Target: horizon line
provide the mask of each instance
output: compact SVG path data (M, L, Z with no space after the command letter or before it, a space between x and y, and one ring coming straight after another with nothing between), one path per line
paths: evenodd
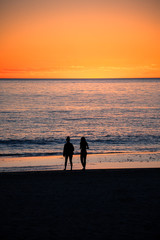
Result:
M0 80L29 80L27 79L34 80L111 80L126 79L160 79L160 77L130 77L128 78L126 77L122 78L124 77L117 78L119 77L115 78L72 78L74 77L70 78L43 78L45 77L41 78L23 78L17 77L19 78L0 78Z

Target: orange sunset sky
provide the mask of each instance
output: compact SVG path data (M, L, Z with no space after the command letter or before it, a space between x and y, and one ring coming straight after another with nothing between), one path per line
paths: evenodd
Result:
M79 1L75 0L0 0L0 78L97 78L152 77L160 77L160 0L154 0L83 0Z

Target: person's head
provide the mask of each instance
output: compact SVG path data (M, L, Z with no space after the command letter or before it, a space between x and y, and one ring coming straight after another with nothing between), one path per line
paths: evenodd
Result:
M67 142L70 142L70 138L69 135L66 139Z
M86 141L85 137L81 137L81 141L82 143L86 142Z

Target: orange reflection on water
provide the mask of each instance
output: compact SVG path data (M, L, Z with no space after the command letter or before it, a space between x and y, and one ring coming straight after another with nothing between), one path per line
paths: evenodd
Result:
M156 153L147 152L149 153L144 152L136 153L127 153L93 154L88 154L87 158L87 162L86 169L123 169L144 168L160 168L160 160L159 162L160 153ZM38 171L59 170L64 170L64 160L63 156L42 156L40 157L28 157L0 158L0 172L7 171L34 171ZM80 161L80 155L73 155L73 170L78 170L82 169ZM70 169L70 165L68 164L67 170Z

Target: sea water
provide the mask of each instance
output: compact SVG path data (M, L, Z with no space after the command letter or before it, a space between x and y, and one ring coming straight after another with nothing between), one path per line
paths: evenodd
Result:
M16 79L4 80L0 79L0 157L11 156L38 156L61 155L66 137L70 136L72 142L75 148L75 155L80 152L80 140L83 135L89 144L88 154L107 153L122 153L151 152L155 153L160 151L160 79L56 79L24 79Z

